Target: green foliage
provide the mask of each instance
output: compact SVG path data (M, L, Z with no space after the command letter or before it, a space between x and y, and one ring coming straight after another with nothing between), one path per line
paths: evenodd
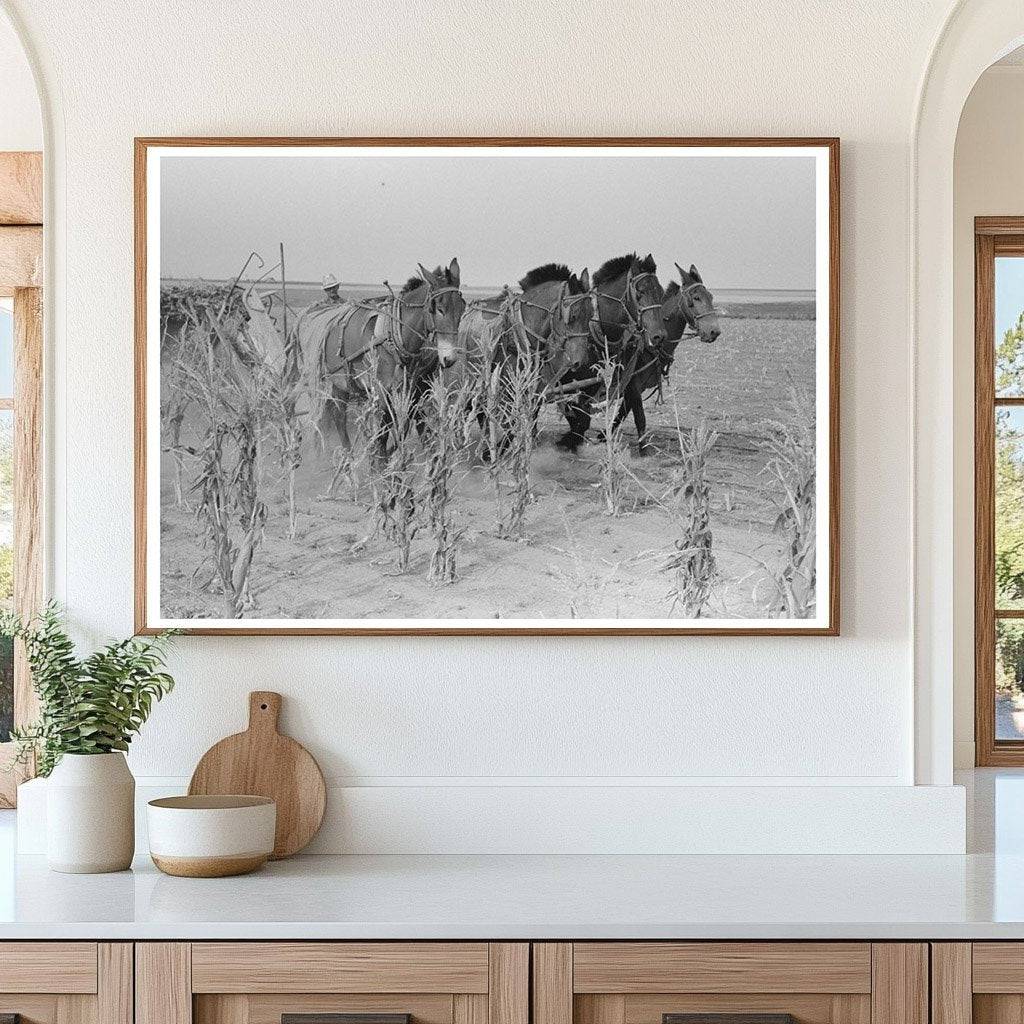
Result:
M1015 326L1006 330L1002 342L996 347L995 362L995 383L997 396L1009 394L1020 395L1024 384L1024 311L1019 315Z
M995 579L997 607L1015 607L1024 601L1024 436L1014 423L1012 415L1004 409L996 413L995 434ZM1021 395L1024 383L1024 312L1013 327L1008 329L996 349L995 384L997 394ZM1024 674L1024 632L1014 624L999 622L997 626L997 684L1000 689L1020 689Z
M153 704L174 688L173 678L163 670L170 632L151 638L135 637L111 643L81 659L62 624L57 606L51 602L38 617L23 623L11 612L0 613L0 634L24 641L34 689L40 700L40 719L34 726L12 732L22 762L35 751L39 775L48 776L64 754L93 754L124 751L151 713Z
M996 417L995 485L996 591L997 607L1024 600L1024 437L1016 427L1009 411L999 410ZM1024 313L1021 313L1015 326L1007 330L996 350L996 394L1021 394L1024 383Z
M2 545L0 549L0 602L9 601L13 595L13 548L9 545Z
M996 594L997 606L1024 599L1024 438L1010 423L1007 415L999 411L996 422L995 479Z
M14 720L13 663L14 658L13 641L10 637L0 636L0 743L8 743Z
M996 620L996 689L1003 692L1019 691L1024 677L1024 630L1014 622L1003 620Z

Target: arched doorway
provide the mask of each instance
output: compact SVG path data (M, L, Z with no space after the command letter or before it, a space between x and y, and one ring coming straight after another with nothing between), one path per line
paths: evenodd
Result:
M953 766L954 602L955 579L954 564L955 514L953 392L954 341L953 216L954 194L953 161L957 130L963 108L977 79L995 60L1024 41L1024 8L1018 0L960 0L944 24L922 82L911 139L911 180L913 193L909 229L915 261L911 315L914 348L915 430L914 475L915 514L914 565L915 760L915 780L921 784L950 784Z

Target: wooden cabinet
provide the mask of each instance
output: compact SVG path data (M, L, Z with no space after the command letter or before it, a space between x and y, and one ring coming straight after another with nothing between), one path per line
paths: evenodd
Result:
M281 1024L285 1014L293 1024L303 1024L325 1014L409 1015L411 1024L529 1024L529 947L527 943L441 942L351 943L284 942L266 943L211 942L207 943L139 943L136 948L136 1024Z
M133 946L128 943L61 942L0 942L0 1017L12 1017L24 1024L132 1024Z
M792 1015L796 1024L928 1024L928 947L922 943L647 942L605 943L538 943L533 946L533 1024L672 1024L668 1015L733 1014L735 1024L780 1024L781 1018L765 1018L761 1015ZM678 1024L697 1024L684 1018Z
M161 942L120 943L58 942L0 942L0 1016L18 1014L22 1024L1020 1024L1024 1019L1024 943L880 943L858 942L465 942ZM733 1015L707 1023L686 1015Z
M978 942L974 943L933 943L931 947L932 961L932 1024L1016 1024L1024 1019L1024 942Z

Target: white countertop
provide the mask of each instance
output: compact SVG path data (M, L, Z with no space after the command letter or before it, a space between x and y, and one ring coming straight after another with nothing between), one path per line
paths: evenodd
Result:
M968 777L971 853L959 856L311 856L270 864L257 874L233 879L189 880L164 876L140 856L133 871L110 875L60 875L47 870L43 857L15 857L13 812L0 812L0 939L468 939L1024 939L1024 772L972 772Z
M48 872L42 857L21 858L0 881L0 938L189 939L590 939L876 938L881 939L1024 938L1024 856L965 856L833 857L571 856L455 856L303 857L273 864L251 876L218 880L189 880L166 877L141 860L134 871L102 876L69 876Z

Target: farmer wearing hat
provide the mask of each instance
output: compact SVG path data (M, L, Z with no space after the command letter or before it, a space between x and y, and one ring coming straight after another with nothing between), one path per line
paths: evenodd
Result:
M322 286L325 293L325 299L321 300L326 304L338 304L344 301L339 294L340 283L333 274L329 273L323 277Z

